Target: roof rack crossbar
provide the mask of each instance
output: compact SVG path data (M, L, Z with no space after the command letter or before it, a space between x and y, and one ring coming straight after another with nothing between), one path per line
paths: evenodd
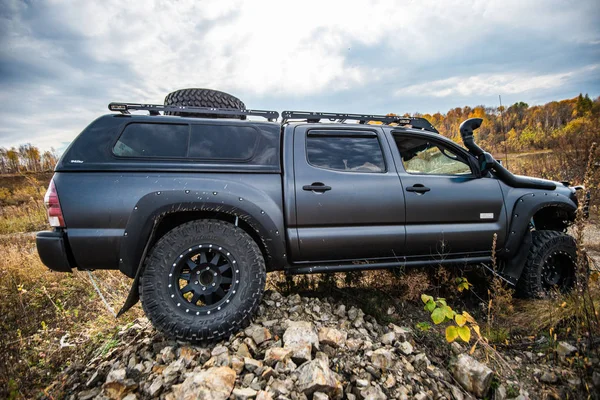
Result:
M305 120L308 122L318 122L323 119L331 121L343 122L347 120L355 120L362 124L364 124L370 121L377 121L386 124L395 123L402 126L410 125L411 127L428 131L435 133L439 133L428 120L418 117L406 117L398 116L376 115L349 114L337 113L317 112L295 111L283 111L282 116L283 120L282 123L286 123L289 119L300 119Z
M243 116L256 116L265 118L269 121L273 121L279 118L279 113L276 111L241 109L232 109L201 107L166 105L138 104L134 103L121 103L113 102L108 105L109 110L119 112L123 114L130 114L129 110L142 111L148 111L152 115L160 115L159 112L172 112L194 114L230 115Z

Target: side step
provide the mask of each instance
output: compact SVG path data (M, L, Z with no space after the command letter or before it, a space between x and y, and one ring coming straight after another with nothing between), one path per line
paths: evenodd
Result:
M346 272L361 270L369 270L386 269L409 266L425 266L446 265L467 264L471 265L476 264L485 264L491 262L491 256L481 256L477 257L467 257L437 260L430 259L428 260L401 260L388 262L349 264L334 263L324 264L320 264L309 266L292 266L285 273L293 275L302 274L323 273Z

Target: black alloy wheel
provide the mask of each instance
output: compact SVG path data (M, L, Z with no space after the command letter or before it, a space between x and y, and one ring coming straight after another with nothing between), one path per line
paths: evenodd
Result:
M186 312L191 312L197 315L205 314L210 315L213 311L218 311L229 304L233 296L235 296L239 287L240 272L232 253L220 246L208 243L204 243L187 249L174 260L169 275L169 287L171 291L171 297L178 307L184 307Z

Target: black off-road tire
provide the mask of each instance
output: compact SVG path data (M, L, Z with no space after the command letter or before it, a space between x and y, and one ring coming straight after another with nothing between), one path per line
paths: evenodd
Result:
M516 293L518 297L527 298L542 298L546 296L553 290L568 291L574 287L577 267L577 249L575 239L566 233L548 230L532 231L532 242L522 274L517 284ZM550 283L548 277L557 275L551 272L556 271L560 273L560 279L551 279L556 281L554 285ZM557 267L551 267L555 262Z
M245 105L241 100L234 96L224 92L209 89L193 88L176 90L170 93L165 97L164 104L167 105L193 106L198 107L206 107L232 109L246 109ZM208 114L199 114L187 113L183 114L176 112L165 112L165 115L181 115L208 118L225 118L246 119L246 115L230 115Z
M231 334L248 325L261 300L265 288L266 272L263 256L257 244L244 230L229 223L218 220L196 220L181 225L166 233L155 245L147 258L139 286L140 297L144 311L156 329L174 338L197 343L205 343L228 338ZM238 284L229 289L227 304L223 303L219 309L212 312L201 312L202 308L196 308L179 296L169 285L173 283L170 277L176 264L186 252L203 246L210 246L227 253L236 267Z

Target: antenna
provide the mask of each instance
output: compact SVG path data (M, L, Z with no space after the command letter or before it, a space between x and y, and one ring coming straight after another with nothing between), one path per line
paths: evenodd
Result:
M506 137L506 133L504 128L503 119L503 109L501 99L501 95L499 95L499 98L500 108L499 108L501 116L500 119L501 125L501 129L503 134L505 147L506 168L508 168L508 155Z

